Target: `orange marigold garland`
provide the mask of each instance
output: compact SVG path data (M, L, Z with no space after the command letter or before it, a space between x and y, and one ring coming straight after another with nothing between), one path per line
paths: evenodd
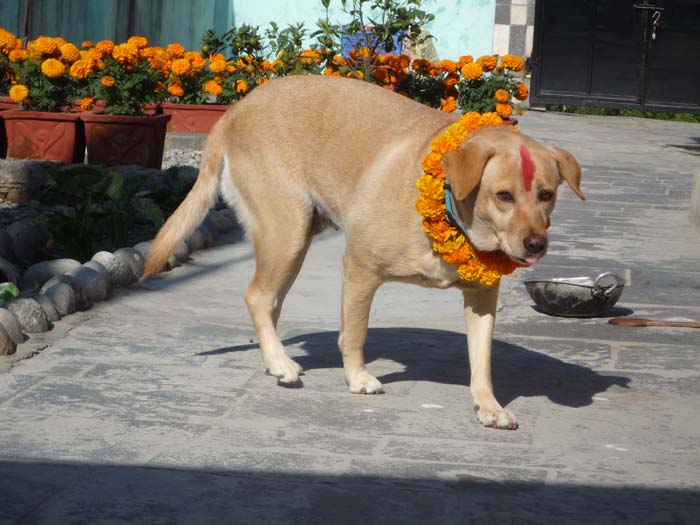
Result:
M418 180L417 187L420 194L416 203L417 211L424 217L423 229L433 241L433 250L440 254L446 263L456 265L458 275L462 280L476 282L488 287L496 286L502 276L511 273L520 266L501 251L488 252L477 250L463 233L447 221L444 199L444 189L445 175L441 161L443 155L457 149L472 131L480 127L503 124L501 118L495 113L482 114L471 112L464 115L443 134L433 140L430 152L423 158L422 167L425 175Z

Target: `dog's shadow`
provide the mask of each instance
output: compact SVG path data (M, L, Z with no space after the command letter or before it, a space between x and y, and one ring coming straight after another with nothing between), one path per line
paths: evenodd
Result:
M554 357L513 344L495 340L492 361L494 390L499 401L505 405L520 397L545 396L555 403L571 407L580 407L590 405L594 396L614 386L626 388L630 381L627 377L599 373L587 367L567 362ZM369 330L365 350L365 356L369 371L373 372L371 363L377 359L390 360L400 363L404 367L403 371L384 374L376 370L377 377L384 385L405 381L429 381L437 383L467 385L470 372L466 356L467 347L465 334L442 330L415 328L375 328ZM282 341L286 346L299 348L305 351L305 355L295 355L294 360L307 371L317 368L342 368L342 361L337 347L338 331L324 331L291 336ZM215 355L257 349L259 345L252 343L212 350L199 355Z

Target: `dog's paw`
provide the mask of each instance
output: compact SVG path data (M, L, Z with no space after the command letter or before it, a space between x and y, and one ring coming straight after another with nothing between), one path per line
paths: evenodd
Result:
M285 386L298 385L300 382L299 376L304 374L303 368L294 361L288 357L284 356L277 359L265 366L265 373L278 378L278 383Z
M383 387L379 381L365 370L357 374L352 378L348 379L348 383L350 392L356 394L380 394L384 393Z
M503 409L486 410L481 408L478 404L474 404L474 410L478 419L484 426L499 429L515 430L519 427L516 418L510 411Z

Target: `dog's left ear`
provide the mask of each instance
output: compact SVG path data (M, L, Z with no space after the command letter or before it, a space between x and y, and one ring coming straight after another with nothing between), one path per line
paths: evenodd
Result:
M582 173L580 166L571 153L566 150L551 146L547 146L556 162L560 176L563 180L567 182L570 187L581 200L587 200L580 188L581 178Z
M497 151L490 142L481 137L473 137L464 142L458 149L443 155L442 163L446 178L454 195L457 200L463 200L477 187L481 180L486 163Z

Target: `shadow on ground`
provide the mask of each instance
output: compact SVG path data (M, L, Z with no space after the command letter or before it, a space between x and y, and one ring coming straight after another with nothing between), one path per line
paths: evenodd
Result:
M602 374L587 367L566 362L551 356L513 344L495 340L492 362L494 388L498 401L505 405L520 397L545 396L555 403L570 407L580 407L590 405L594 396L614 386L627 387L630 381L627 377ZM378 359L387 359L402 364L405 370L377 376L384 385L402 381L428 381L438 383L468 385L469 369L466 357L466 339L465 334L443 330L414 328L375 328L369 330L364 355L370 371L372 362ZM328 331L297 335L283 340L284 346L301 348L307 355L295 356L295 361L307 371L315 368L342 367L342 363L337 347L338 331ZM198 355L216 355L258 349L257 342L207 351Z
M496 523L691 523L700 511L700 491L657 488L618 487L494 480L492 476L454 474L450 479L418 479L369 476L361 472L337 475L322 475L270 472L246 472L205 467L197 470L119 465L113 466L67 463L0 461L0 502L0 523L199 523L243 523L247 524L290 523L346 523L459 524L479 522Z

